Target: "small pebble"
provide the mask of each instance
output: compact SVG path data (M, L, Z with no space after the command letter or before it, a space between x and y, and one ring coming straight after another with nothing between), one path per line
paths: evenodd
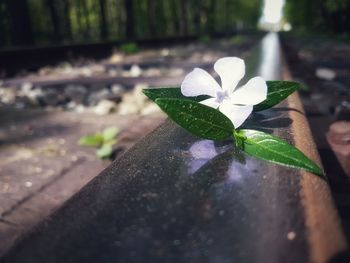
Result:
M287 239L290 240L294 240L296 237L296 233L293 231L289 232L287 235Z
M4 183L0 182L0 193L5 193L9 191L10 187L11 186L7 183Z
M25 187L29 187L28 188L32 187L33 183L29 181L25 182Z
M35 167L35 171L36 173L40 173L44 170L40 167Z
M336 76L336 74L334 70L326 68L317 68L315 74L318 78L326 80L333 80Z

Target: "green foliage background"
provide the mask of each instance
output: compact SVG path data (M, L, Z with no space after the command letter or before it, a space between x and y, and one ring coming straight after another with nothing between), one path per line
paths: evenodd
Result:
M67 43L108 40L120 40L131 41L141 39L155 39L159 38L224 34L230 34L239 30L248 30L256 27L261 11L262 0L133 0L5 0L0 2L0 46ZM21 28L22 36L18 29L22 25L26 25Z
M286 20L290 21L294 28L303 32L325 32L341 34L350 34L350 1L348 0L286 0L285 11Z

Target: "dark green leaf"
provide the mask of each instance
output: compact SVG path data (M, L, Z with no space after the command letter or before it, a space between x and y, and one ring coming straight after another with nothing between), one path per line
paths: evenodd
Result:
M171 98L169 99L156 99L156 102L163 111L167 113L169 117L182 127L187 130L193 134L203 138L215 140L223 140L227 138L233 134L234 127L231 121L223 114L219 111L215 109L190 100L176 99Z
M100 148L96 150L96 154L99 158L103 159L108 158L111 156L112 152L113 152L112 147L111 145L106 144L104 145Z
M106 142L115 138L119 132L119 129L115 127L110 127L105 129L104 129L102 133L102 134L104 141L105 142Z
M248 154L264 160L279 164L290 167L302 169L320 176L324 176L324 173L321 168L317 166L314 162L307 157L299 150L293 146L282 140L272 135L259 131L254 130L242 129L239 133L245 137L243 149Z
M103 143L103 138L101 134L97 134L95 135L90 135L82 137L79 141L79 145L89 146L93 146L98 147Z
M268 89L267 99L259 104L254 106L254 111L259 111L267 109L272 107L285 99L291 94L300 88L300 84L295 82L285 81L266 81Z
M187 97L183 95L182 96L181 90L178 86L173 88L153 88L143 89L143 93L149 98L153 101L154 101L159 98L167 98L186 99L195 101L199 102L210 97L205 95L193 97Z

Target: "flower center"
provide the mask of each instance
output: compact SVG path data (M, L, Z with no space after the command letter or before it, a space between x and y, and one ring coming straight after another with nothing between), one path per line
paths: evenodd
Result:
M217 91L216 96L216 100L218 103L222 103L224 99L228 98L229 97L227 91Z

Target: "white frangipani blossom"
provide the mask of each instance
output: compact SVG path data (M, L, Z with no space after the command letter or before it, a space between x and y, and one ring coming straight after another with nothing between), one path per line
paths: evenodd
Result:
M202 69L196 68L186 76L181 86L181 91L184 96L191 96L208 95L212 97L201 102L203 104L218 109L230 119L235 127L236 128L242 125L245 120L249 117L253 109L253 105L258 104L266 99L267 95L267 86L265 80L261 77L255 77L251 79L244 85L238 88L237 87L238 83L243 77L245 73L245 61L237 57L225 57L216 61L214 65L214 69L220 77L221 81L221 87L209 73Z

